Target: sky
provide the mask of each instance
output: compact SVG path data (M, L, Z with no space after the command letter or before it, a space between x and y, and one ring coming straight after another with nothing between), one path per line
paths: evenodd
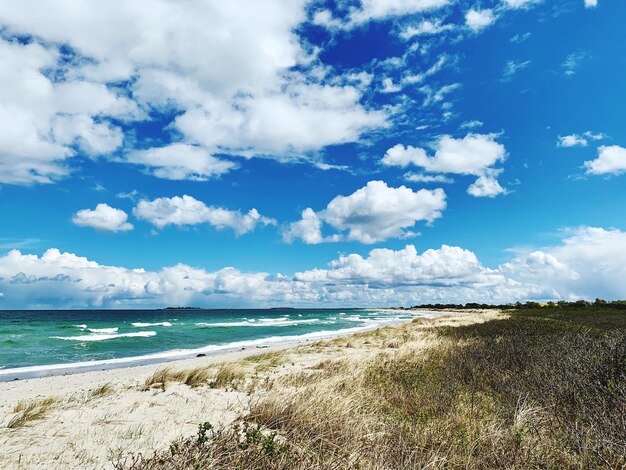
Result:
M39 308L145 308L187 305L209 307L264 307L403 306L434 302L510 302L529 300L626 298L626 86L625 28L626 3L614 0L149 0L93 2L88 0L0 0L0 309Z

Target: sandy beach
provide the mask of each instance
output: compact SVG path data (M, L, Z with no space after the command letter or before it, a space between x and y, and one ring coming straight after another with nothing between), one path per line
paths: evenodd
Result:
M367 331L350 336L292 345L279 345L263 348L256 348L166 363L104 370L0 383L0 446L4 450L0 456L0 467L6 468L113 468L112 462L131 454L148 453L165 448L175 439L193 435L201 423L208 422L217 427L226 426L244 417L248 411L251 401L264 394L264 384L277 377L309 371L323 361L339 357L363 360L385 347L362 339L377 332ZM205 385L194 387L175 382L146 386L146 380L163 367L172 370L204 369L217 375L226 365L236 370L234 379L220 386ZM421 321L433 325L481 320L493 316L493 312L470 313L464 312ZM12 419L20 416L19 405L47 403L39 416L21 425L8 427ZM384 328L391 331L399 325Z
M467 468L540 468L549 463L561 468L581 468L583 462L614 462L617 469L623 464L623 433L618 426L624 386L612 381L606 396L594 388L589 378L598 374L598 362L587 350L601 354L603 370L610 375L619 367L619 337L624 317L608 311L601 317L578 311L548 314L490 310L449 311L435 317L421 317L391 326L292 345L273 345L166 363L102 370L0 383L0 469L74 469L153 470L177 468L444 468L463 466ZM582 398L569 406L573 417L563 421L551 403L562 403L573 386ZM578 323L595 325L595 329L579 329ZM579 423L590 421L594 427L581 428Z

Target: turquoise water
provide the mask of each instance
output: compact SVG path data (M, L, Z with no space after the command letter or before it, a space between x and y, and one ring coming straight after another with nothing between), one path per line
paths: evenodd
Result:
M159 362L221 351L326 337L385 325L429 313L381 310L346 309L328 310L271 309L267 310L150 310L54 311L0 311L0 380L10 380L16 377L44 375L96 368L121 366L136 363Z

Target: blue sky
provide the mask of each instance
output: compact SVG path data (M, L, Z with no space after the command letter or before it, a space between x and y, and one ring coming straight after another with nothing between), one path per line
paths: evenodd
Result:
M99 3L75 0L60 9L38 0L0 2L0 308L161 306L189 304L207 306L340 305L400 305L436 301L511 301L529 299L626 297L626 288L616 281L626 266L626 131L622 122L626 102L623 18L626 6L612 0L497 0L234 1L230 2L149 0Z

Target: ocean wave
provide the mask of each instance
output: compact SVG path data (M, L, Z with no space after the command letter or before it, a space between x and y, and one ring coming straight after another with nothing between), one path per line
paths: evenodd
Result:
M92 333L105 334L112 334L117 333L117 332L119 328L115 327L111 328L87 328L88 331Z
M164 322L149 323L137 322L132 323L130 324L134 327L141 327L139 328L147 327L162 326L167 327L171 327L172 323L166 321Z
M85 324L81 324L77 325L72 325L72 326L80 329L83 330L87 328L87 325Z
M121 366L135 363L165 360L172 360L196 356L198 354L216 353L223 351L237 350L243 348L252 348L258 346L263 346L294 343L309 340L314 340L354 333L379 326L380 325L369 325L335 330L325 330L298 335L275 336L250 340L237 341L220 345L212 345L191 349L178 349L137 356L109 359L78 362L67 364L57 364L20 367L0 370L0 377L10 375L29 373L39 373L49 371L59 371L58 373L80 369L105 366ZM153 333L149 336L155 336L156 332L139 332L143 333ZM86 335L81 338L88 336L105 336L103 335ZM127 335L136 335L136 333L128 333ZM65 336L60 339L70 339Z
M174 349L137 356L54 364L18 367L11 367L0 370L0 379L22 375L45 375L84 371L103 367L120 367L145 363L154 363L194 357L198 354L211 354L244 348L280 344L291 344L307 340L314 340L344 335L398 323L398 320L391 320L391 316L381 314L390 311L379 309L369 311L362 309L359 319L363 324L335 330L323 330L297 335L274 336L250 340L245 340L217 345L209 345L191 349ZM63 340L86 341L100 341L111 338L129 336L153 336L157 333L153 331L143 331L139 332L114 335L94 334L72 337L56 337ZM405 311L408 317L431 316L437 316L443 313L433 311L409 312ZM371 318L362 318L374 311L378 321ZM91 337L97 337L97 339L87 339ZM322 325L321 321L316 325ZM359 315L349 315L353 317Z
M194 324L201 328L237 327L267 327L274 326L278 327L289 326L293 326L301 324L334 324L334 321L323 321L319 319L293 320L285 319L261 319L257 320L249 320L238 322L216 322L212 323L200 322Z
M108 334L94 333L86 335L74 336L67 337L59 336L54 336L50 338L69 341L91 342L96 341L102 341L120 338L131 337L149 337L156 336L157 333L153 331L142 331L140 332L127 333L115 334Z

